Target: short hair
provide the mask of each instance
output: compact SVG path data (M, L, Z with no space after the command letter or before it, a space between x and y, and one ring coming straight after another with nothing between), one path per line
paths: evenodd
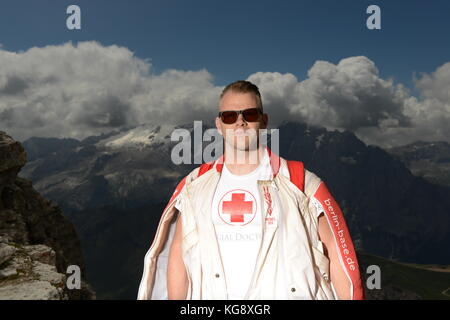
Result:
M227 85L223 90L220 96L220 100L224 96L226 92L231 91L239 93L252 93L254 94L261 109L263 108L261 96L258 87L254 84L248 81L244 80L239 80L234 82Z

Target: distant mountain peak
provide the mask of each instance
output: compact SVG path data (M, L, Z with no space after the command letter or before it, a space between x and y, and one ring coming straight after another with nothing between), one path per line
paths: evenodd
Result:
M101 140L96 143L96 147L105 148L117 149L131 147L141 148L150 146L156 143L166 143L168 142L167 138L169 137L176 127L176 125L170 124L159 125L153 124L142 124L132 128L121 132Z

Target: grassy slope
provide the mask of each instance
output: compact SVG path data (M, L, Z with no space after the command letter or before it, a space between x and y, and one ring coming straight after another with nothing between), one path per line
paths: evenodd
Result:
M408 290L416 293L424 299L450 299L450 266L423 265L417 264L407 264L390 260L380 257L364 253L360 256L369 264L374 264L379 266L381 270L381 287L388 284ZM433 268L443 269L443 272L428 269Z

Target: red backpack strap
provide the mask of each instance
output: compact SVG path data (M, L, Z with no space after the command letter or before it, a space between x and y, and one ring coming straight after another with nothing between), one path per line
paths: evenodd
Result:
M289 172L291 182L295 184L303 193L304 191L304 166L303 162L299 161L290 160L286 160Z
M197 177L199 177L208 171L212 168L213 168L214 163L213 162L211 163L205 163L201 165L198 173Z

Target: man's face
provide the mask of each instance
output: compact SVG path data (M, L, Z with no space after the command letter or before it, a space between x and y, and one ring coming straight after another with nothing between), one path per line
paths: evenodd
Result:
M258 148L258 137L259 129L267 129L268 119L267 114L260 114L258 122L247 122L240 113L235 123L231 124L226 124L218 117L216 117L216 126L220 134L224 137L225 143L225 147L230 147L236 150L247 151ZM236 111L259 107L256 96L252 93L244 93L229 91L224 94L224 95L220 101L219 107L219 111Z

